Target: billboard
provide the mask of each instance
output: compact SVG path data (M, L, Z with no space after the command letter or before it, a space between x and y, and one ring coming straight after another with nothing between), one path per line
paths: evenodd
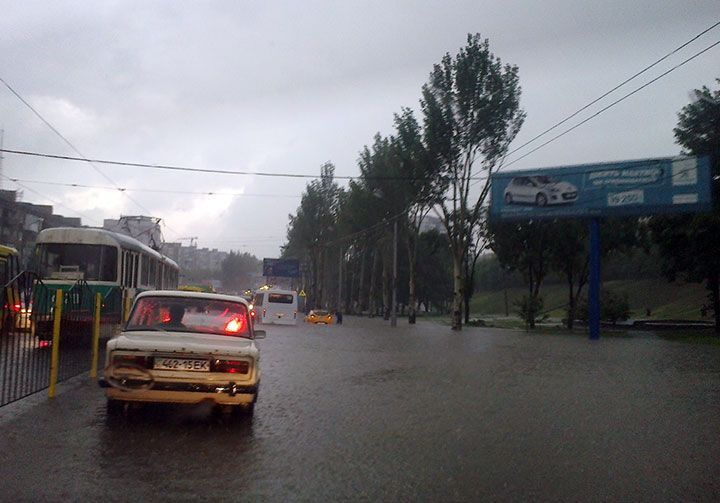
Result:
M711 183L711 169L709 157L672 157L541 169L498 173L492 175L490 218L515 219L621 216L708 211L712 209Z
M295 278L300 276L300 265L298 259L285 259L263 258L263 277L291 277Z

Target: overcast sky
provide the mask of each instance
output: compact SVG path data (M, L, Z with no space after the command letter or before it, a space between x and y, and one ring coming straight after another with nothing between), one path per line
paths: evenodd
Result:
M720 4L717 0L564 1L310 2L291 2L93 2L0 1L0 75L87 157L195 167L266 172L318 173L321 163L331 160L340 175L357 175L357 153L376 133L391 134L392 117L403 105L417 109L420 90L432 67L447 52L456 53L470 32L489 37L492 50L505 62L518 65L527 119L514 145L521 144L719 20ZM123 188L244 193L243 197L126 192L140 206L116 190L73 188L26 182L22 199L39 204L64 203L55 210L70 217L82 215L84 224L99 225L104 218L151 213L163 219L166 240L197 235L200 246L248 251L261 257L276 257L285 238L289 214L295 211L307 180L181 173L99 165L103 173ZM679 109L689 101L689 92L720 77L720 45L573 132L511 166L515 169L673 155L680 152L671 135ZM5 148L69 155L76 154L4 87L0 85L0 119ZM86 163L28 158L6 153L2 169L6 176L27 180L111 186L108 180ZM576 121L720 39L720 26L666 62L619 91ZM15 189L18 185L3 178L1 187Z

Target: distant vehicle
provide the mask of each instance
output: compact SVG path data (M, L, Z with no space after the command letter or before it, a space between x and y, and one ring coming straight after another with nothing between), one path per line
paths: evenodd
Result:
M99 386L106 388L109 413L115 412L126 402L198 403L207 400L233 411L239 407L251 413L257 399L260 380L259 353L253 339L265 338L265 332L255 330L250 320L247 302L240 297L206 293L171 291L150 291L140 293L135 300L129 320L121 333L107 343L105 372Z
M213 286L209 285L182 285L177 288L180 291L198 292L211 293L217 293Z
M18 291L10 282L19 274L19 253L15 248L7 246L0 245L0 286L2 289L0 301L0 309L2 309L2 314L0 317L0 330L12 330L12 327L19 328L17 325L19 321L25 315L25 307L21 301Z
M256 291L252 305L255 313L254 318L256 323L295 325L297 322L297 313L298 305L297 292L292 290L269 289Z
M541 207L552 205L572 203L578 199L578 189L572 184L562 181L558 181L549 176L520 176L512 179L504 191L504 200L506 204L521 203L529 203Z
M95 294L100 293L103 299L103 318L110 322L120 322L122 318L123 298L134 297L136 293L148 290L176 289L178 285L179 268L175 262L131 237L99 228L61 228L45 229L39 233L36 240L36 257L42 282L51 292L62 288L64 294L73 293L73 298L77 301L73 308L77 313L76 319L90 324ZM37 335L44 340L51 339L51 317L48 312L37 318ZM44 302L38 305L52 303Z
M304 318L305 322L315 324L323 324L328 325L333 323L333 317L331 313L325 310L311 310Z

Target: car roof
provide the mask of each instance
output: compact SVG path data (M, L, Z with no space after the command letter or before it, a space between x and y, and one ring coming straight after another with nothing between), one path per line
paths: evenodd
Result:
M170 297L196 299L227 301L241 303L247 306L248 302L244 298L237 296L221 294L188 291L166 290L155 290L151 291L146 291L137 295L136 299L147 297Z

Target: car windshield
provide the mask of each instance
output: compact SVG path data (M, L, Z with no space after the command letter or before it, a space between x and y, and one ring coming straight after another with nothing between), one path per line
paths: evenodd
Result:
M329 314L328 311L322 310L316 310L311 313L317 316L326 316Z
M156 330L170 332L190 332L241 337L251 337L250 332L246 306L240 302L188 297L151 296L138 299L133 309L125 331Z

